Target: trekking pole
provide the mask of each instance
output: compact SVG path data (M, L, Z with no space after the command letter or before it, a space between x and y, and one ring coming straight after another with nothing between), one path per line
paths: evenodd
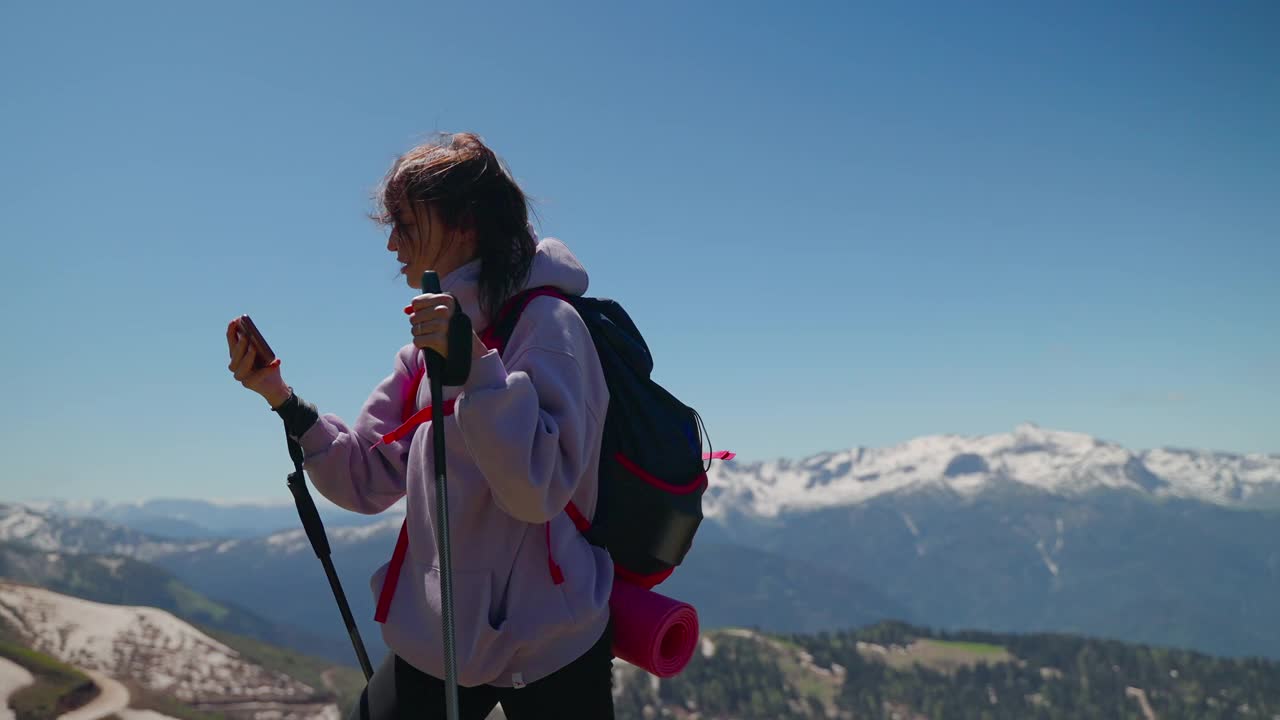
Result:
M296 470L288 476L288 486L294 498L302 524L313 549L323 566L357 656L361 668L367 681L371 678L373 671L345 595L331 560L331 551L323 525L317 509L307 488L302 466L303 452L299 444L286 434L291 458Z
M439 556L444 650L446 715L448 720L458 720L458 693L456 663L454 609L449 536L446 470L443 386L444 364L445 358L433 350L424 349L430 384L437 512L436 525ZM424 271L421 284L423 294L437 294L441 292L438 276L434 271ZM460 348L449 348L454 352L462 352Z

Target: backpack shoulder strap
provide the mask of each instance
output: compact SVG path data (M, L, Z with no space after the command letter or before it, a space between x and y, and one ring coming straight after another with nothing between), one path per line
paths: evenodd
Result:
M502 307L495 318L481 335L481 339L487 347L495 348L502 354L524 310L533 299L543 296L554 296L572 304L568 296L554 287L544 286L525 290L511 297Z

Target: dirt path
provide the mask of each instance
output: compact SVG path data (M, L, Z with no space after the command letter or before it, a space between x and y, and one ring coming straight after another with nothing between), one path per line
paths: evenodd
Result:
M1159 720L1148 700L1144 689L1133 687L1127 687L1125 692L1128 697L1134 698L1138 701L1146 720Z
M81 669L98 685L101 691L98 696L84 706L59 716L58 720L97 720L119 712L128 706L130 698L128 690L121 684L115 680L99 672Z
M15 720L15 713L11 710L8 702L11 695L22 688L34 683L34 677L23 667L5 658L0 658L0 720Z

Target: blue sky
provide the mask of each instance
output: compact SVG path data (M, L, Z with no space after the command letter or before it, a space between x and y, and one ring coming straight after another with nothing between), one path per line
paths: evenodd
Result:
M614 8L585 3L117 3L7 5L0 23L0 230L7 339L0 347L0 390L7 412L0 447L4 498L283 498L288 461L277 418L228 376L223 331L230 317L249 311L284 361L286 379L323 410L351 419L408 334L401 308L409 298L380 229L365 219L370 193L395 155L434 130L472 130L487 138L535 200L541 233L565 240L592 272L592 293L622 300L657 353L657 378L703 413L715 442L753 460L899 442L921 434L1005 432L1022 421L1094 434L1135 447L1171 446L1280 453L1280 49L1272 40L1280 14L1273 3L646 3Z

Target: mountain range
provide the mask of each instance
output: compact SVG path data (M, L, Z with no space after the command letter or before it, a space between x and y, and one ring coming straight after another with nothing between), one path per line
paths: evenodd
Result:
M309 632L293 624L272 622L233 602L212 600L160 567L131 558L115 555L97 555L40 550L18 543L0 541L0 577L92 601L113 604L147 606L171 612L187 621L210 629L254 638L275 645L289 647L302 652L346 661L352 650L348 642L331 634Z
M1135 451L1087 435L1049 430L1026 423L1007 433L979 437L931 436L887 448L856 448L795 460L713 463L704 508L706 517L686 564L658 590L696 604L706 626L736 625L786 633L850 627L890 618L946 628L1087 633L1137 642L1183 646L1220 654L1280 657L1280 627L1270 620L1280 585L1280 457L1171 449ZM88 517L71 517L12 505L0 507L0 537L62 552L107 552L156 563L201 594L243 607L274 623L345 638L323 575L300 528L254 537L170 539ZM372 653L380 647L366 579L390 554L401 519L394 513L373 518L349 514L343 520L365 524L329 527L334 560Z
M117 564L117 573L162 575L167 581L142 583L148 588L165 587L169 579L230 607L241 608L272 623L271 641L338 661L350 661L352 653L325 575L302 530L291 530L251 539L171 541L88 518L62 518L15 505L0 505L0 542L13 543L6 554L0 544L0 575L5 575L5 558L14 567L23 547L33 547L61 562L48 563L43 556L22 564L28 570L17 579L43 584L56 567L76 567L75 558L104 550L119 559L93 558L71 575L82 579L102 570L102 563ZM661 591L676 598L696 600L702 621L710 625L736 625L773 628L782 631L810 631L907 615L903 609L875 589L841 573L767 552L724 543L706 543L690 556L680 573L663 584ZM362 527L332 528L328 533L333 559L371 658L384 653L379 626L371 621L374 602L366 581L372 570L388 559L401 523L393 516ZM43 574L30 569L33 564L49 568Z
M258 537L299 526L298 515L290 495L283 493L284 497L274 501L240 502L213 501L176 498L161 498L129 502L110 502L98 499L36 501L24 503L29 509L70 518L94 518L152 535L173 539L224 539ZM342 510L318 494L313 494L316 505L327 527L363 526L369 523L369 518ZM404 514L403 501L386 510L388 514Z
M851 575L873 586L907 609L906 616L942 628L978 628L1018 632L1051 631L1087 633L1137 642L1183 646L1220 654L1280 656L1280 627L1270 619L1280 592L1280 457L1166 449L1136 452L1087 435L1047 430L1027 424L1009 433L979 437L939 436L920 438L891 448L825 453L798 462L724 463L713 468L704 512L729 541Z
M780 460L745 464L732 461L713 464L703 514L732 525L732 517L767 518L862 504L880 497L919 492L944 492L960 498L973 498L1008 485L1062 497L1077 497L1097 491L1124 491L1152 500L1188 500L1216 506L1255 510L1280 509L1280 455L1240 454L1174 449L1135 451L1086 434L1048 430L1027 422L1008 433L974 437L947 435L922 437L888 448L859 448L818 454L800 461Z

